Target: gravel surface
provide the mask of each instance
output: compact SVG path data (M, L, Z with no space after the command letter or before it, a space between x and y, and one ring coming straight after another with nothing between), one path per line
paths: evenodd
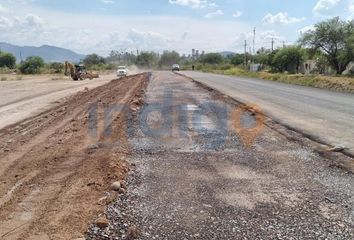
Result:
M225 102L223 98L198 86L190 80L167 72L156 72L153 76L146 93L146 104L131 126L131 134L130 141L133 152L130 162L135 168L127 179L128 191L107 207L105 214L109 221L109 227L102 229L92 224L87 234L87 239L354 239L354 175L334 166L331 161L319 155L311 145L295 143L272 129L264 128L250 148L245 146L245 138L230 130L224 135L224 129L214 128L219 124L212 111L202 114L198 110L203 103L210 102L225 106L230 112L235 106ZM143 133L139 118L149 106L153 111L148 116L149 126L162 127L166 121L172 129L167 136L150 137ZM254 116L245 113L240 122L245 126L254 126ZM181 109L187 109L188 124L181 124ZM167 122L166 116L170 116L173 121Z

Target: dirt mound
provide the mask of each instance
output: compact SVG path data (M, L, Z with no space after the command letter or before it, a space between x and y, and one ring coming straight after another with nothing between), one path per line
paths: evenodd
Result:
M88 224L107 202L114 198L116 193L109 190L112 182L124 179L130 167L126 160L130 154L128 145L124 140L128 116L132 110L137 108L137 99L146 85L147 73L116 80L103 86L74 95L58 106L32 118L0 130L0 238L11 239L75 239L83 236ZM112 112L112 121L107 124L107 113L104 108L124 105L129 106ZM92 125L92 121L98 125L96 136L88 128ZM112 129L112 134L107 135L107 128ZM94 118L88 115L94 113Z

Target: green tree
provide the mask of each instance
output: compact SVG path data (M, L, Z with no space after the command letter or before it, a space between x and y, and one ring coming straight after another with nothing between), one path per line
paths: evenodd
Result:
M254 56L253 57L253 61L254 59L255 63L259 63L265 65L270 66L272 65L272 61L275 54L275 52L270 50L263 47L258 50L256 55Z
M158 57L156 53L152 52L141 52L137 57L136 61L136 65L140 67L149 68L151 68L156 67L156 66L158 62Z
M343 21L338 17L336 17L316 24L314 30L311 30L305 33L299 40L302 45L309 47L314 50L321 50L325 55L330 66L333 67L337 74L342 74L346 69L349 64L354 58L354 21Z
M168 51L164 51L159 61L159 66L170 66L174 64L179 63L180 59L180 55L176 52L174 51L170 52Z
M218 53L208 53L202 56L201 57L199 61L202 63L207 64L220 64L222 63L224 59L222 55Z
M298 72L301 63L303 62L304 58L304 50L299 47L287 47L280 50L275 54L272 62L272 66L274 70L282 72L285 71L294 72Z
M231 64L235 65L239 65L244 63L245 62L245 58L244 54L237 54L233 55L230 61Z
M32 57L28 57L25 61L24 60L21 64L19 68L20 72L24 74L36 74L40 73L41 69L42 68L43 68L45 64L44 60L40 57L36 56L30 56Z
M102 57L96 54L89 54L91 55L87 55L83 60L83 62L84 64L89 66L92 65L105 64L105 59Z
M14 69L16 65L16 57L10 53L2 52L0 52L0 68L2 67L6 67L10 69Z
M130 65L135 64L136 58L136 56L131 52L121 52L113 50L109 53L111 54L105 59L106 63L124 65Z

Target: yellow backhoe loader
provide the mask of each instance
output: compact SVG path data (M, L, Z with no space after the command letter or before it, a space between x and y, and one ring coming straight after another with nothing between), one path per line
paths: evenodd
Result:
M94 73L90 73L86 71L85 66L81 64L79 65L75 65L67 61L66 61L64 65L65 66L65 70L64 74L67 76L70 74L71 77L74 81L87 79L87 78L91 80L94 78L99 78L99 75Z

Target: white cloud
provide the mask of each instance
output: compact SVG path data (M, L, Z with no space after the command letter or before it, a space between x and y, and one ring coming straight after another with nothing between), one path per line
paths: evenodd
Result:
M19 45L29 45L38 46L46 44L71 49L77 52L86 54L94 52L102 55L106 55L112 50L136 51L137 47L140 51L151 51L175 50L181 53L189 53L193 47L208 52L227 50L236 51L243 50L237 48L233 45L234 35L234 29L243 32L253 28L249 24L231 20L207 21L204 19L200 19L167 15L157 15L153 16L139 15L101 15L86 13L80 13L80 14L47 9L34 6L29 6L12 13L0 14L0 29L1 41ZM177 22L179 23L171 29L171 22ZM124 22L125 24L117 24L117 22ZM213 29L213 34L210 34L210 29ZM30 12L36 14L27 14Z
M27 14L26 16L22 17L16 16L11 18L9 17L1 17L0 20L0 26L3 26L3 30L4 32L2 33L15 32L28 32L28 33L37 31L42 30L44 23L43 19L38 16L31 14Z
M214 3L210 3L206 0L169 0L170 5L171 4L175 4L178 5L191 7L194 8L202 8L208 6L216 6L216 4Z
M236 11L233 15L234 18L238 18L242 16L244 14L240 11Z
M273 30L266 30L268 31L261 32L259 36L259 40L262 41L273 40L271 39L281 41L285 40L285 37L284 37L280 35L276 32Z
M307 26L306 26L297 31L299 34L303 34L311 30L314 30L315 26L313 25L309 25Z
M351 15L350 20L353 18L354 14L354 0L350 0L349 3L348 7L350 15Z
M0 16L0 30L9 29L7 28L11 27L11 22L8 18Z
M273 42L273 47L276 48L282 46L283 42L287 39L285 37L277 33L276 31L272 30L265 30L267 31L263 31L257 32L255 40L255 51L263 47L267 49L270 49L272 45L272 40ZM246 39L247 45L247 51L249 52L251 46L251 52L253 49L253 38L254 36L252 31L248 31L250 32L244 32L237 35L234 39L234 46L239 49L242 49L242 53L244 51L244 47L245 41Z
M223 11L219 9L220 10L217 10L214 12L207 13L205 16L205 18L214 18L214 17L223 15Z
M326 15L330 14L333 10L340 2L340 0L319 0L315 6L313 10L314 13L318 15Z
M270 13L267 14L262 20L264 24L276 24L287 25L300 22L305 20L305 18L302 18L290 17L287 12L280 12L274 15L273 15Z

